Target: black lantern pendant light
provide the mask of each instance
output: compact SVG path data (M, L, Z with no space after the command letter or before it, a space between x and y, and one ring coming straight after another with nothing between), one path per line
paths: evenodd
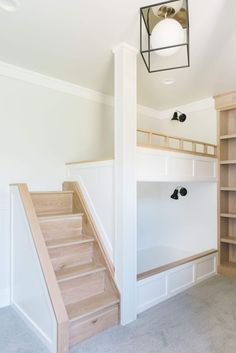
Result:
M188 67L190 66L189 49L189 25L188 0L171 0L160 2L156 4L143 7L140 10L140 51L147 69L149 73Z

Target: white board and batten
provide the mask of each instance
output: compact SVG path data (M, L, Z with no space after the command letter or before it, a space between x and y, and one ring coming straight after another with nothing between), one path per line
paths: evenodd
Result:
M114 160L101 161L67 164L67 179L80 182L87 201L103 240L105 246L110 256L111 260L115 263L115 241L114 236L115 232L114 187L114 169L115 165ZM137 147L136 154L136 168L137 182L176 182L180 181L193 182L216 182L217 171L216 162L216 158L199 156L198 155L181 153L169 151ZM137 281L138 299L138 312L141 312L160 302L165 300L176 294L213 275L216 273L216 253L200 259L199 259L145 279Z
M212 182L216 182L216 177L217 169L216 158L210 157L205 157L198 155L175 152L149 148L137 147L137 181L173 181Z
M138 281L138 314L161 302L166 300L187 289L204 280L216 275L217 267L217 254L215 253L174 268Z

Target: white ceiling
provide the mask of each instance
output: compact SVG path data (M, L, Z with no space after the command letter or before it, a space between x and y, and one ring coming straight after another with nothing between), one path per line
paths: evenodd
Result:
M113 94L113 61L112 48L121 42L125 42L138 48L139 44L139 7L154 3L149 0L39 0L21 0L20 10L10 14L0 10L0 60L32 70L109 94ZM236 90L236 28L235 24L236 0L189 0L190 16L190 44L191 68L152 74L148 74L140 56L138 62L138 103L158 109L164 109L202 99L221 92ZM165 78L175 78L175 83L169 87L162 83Z

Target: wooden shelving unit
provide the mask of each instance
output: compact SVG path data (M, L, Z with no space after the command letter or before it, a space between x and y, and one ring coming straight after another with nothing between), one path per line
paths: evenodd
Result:
M224 275L231 277L236 278L236 92L215 97L216 107L218 111L218 143L219 149L218 158L219 156L218 175L218 247L219 253L218 272Z

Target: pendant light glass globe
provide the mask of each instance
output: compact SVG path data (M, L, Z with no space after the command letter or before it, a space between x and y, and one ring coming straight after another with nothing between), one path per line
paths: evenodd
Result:
M183 44L185 39L184 30L178 21L171 18L166 18L158 23L154 28L150 38L151 44L152 49L158 49L163 47L167 47L175 45ZM169 49L159 50L154 53L160 56L170 56L176 54L182 47L175 47Z
M19 6L19 4L18 0L0 0L0 8L8 12L13 12L17 10Z
M171 3L168 3L164 5L163 4L159 6L156 6L152 7L152 10L155 16L158 16L158 12L160 9L160 8L164 6L172 8L175 10L175 14L178 13L183 6L183 0L179 0Z

